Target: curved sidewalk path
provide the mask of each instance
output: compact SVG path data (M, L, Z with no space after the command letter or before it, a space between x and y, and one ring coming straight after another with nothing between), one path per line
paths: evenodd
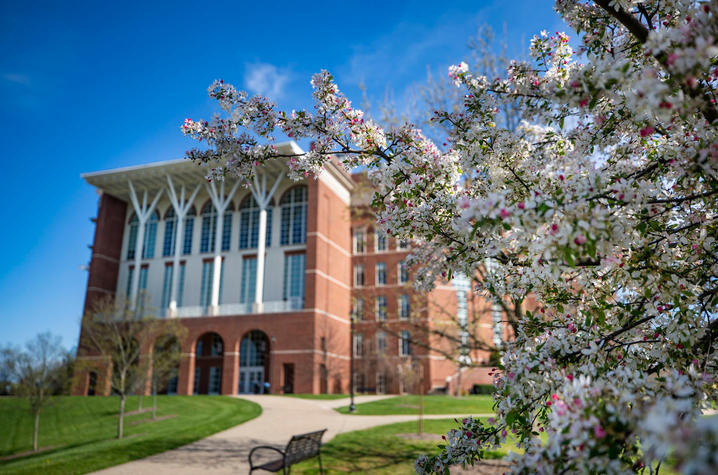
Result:
M348 405L348 398L333 400L317 400L268 395L247 395L242 398L258 403L262 408L262 414L255 419L187 445L159 454L103 470L95 473L106 475L125 475L144 474L159 475L198 474L244 474L249 472L247 457L251 448L257 445L269 445L284 446L293 435L328 428L322 443L327 442L340 433L363 429L391 423L416 420L416 415L361 416L340 414L333 409ZM354 398L356 403L372 401L394 396L362 396ZM453 417L463 417L467 414L460 415L425 415L424 419L439 419ZM490 414L477 414L477 416L490 416Z

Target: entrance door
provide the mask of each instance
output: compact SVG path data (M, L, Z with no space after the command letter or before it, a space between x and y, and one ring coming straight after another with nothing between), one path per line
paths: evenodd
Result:
M239 376L238 393L243 394L260 394L264 393L264 366L254 366L252 367L240 367Z
M294 363L286 363L283 365L284 373L284 383L283 388L285 394L290 394L294 392L294 387L293 389L294 381Z

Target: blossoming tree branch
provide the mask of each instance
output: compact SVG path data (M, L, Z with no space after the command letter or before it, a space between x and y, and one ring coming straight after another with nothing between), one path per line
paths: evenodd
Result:
M574 52L565 33L542 33L531 40L531 62L513 62L501 79L475 75L463 64L450 68L449 75L466 94L462 112L435 111L433 119L449 127L447 145L441 150L410 124L385 130L353 107L325 70L313 77L314 111L282 112L266 97L252 97L219 80L208 88L225 113L209 121L186 120L182 130L203 144L187 154L207 167L210 180L232 175L248 181L260 163L286 158L295 178L317 174L332 156L348 169L366 166L377 189L373 204L388 234L417 243L413 261L420 266L418 285L426 288L457 273L482 276L478 291L490 298L520 302L530 294L537 304L520 312L513 341L507 344L495 382L496 417L486 423L469 417L450 433L439 453L416 460L419 473L447 473L451 464L472 464L513 437L526 453L512 456L511 471L536 473L656 471L668 455L687 473L710 473L718 463L717 421L700 415L718 393L716 379L718 340L718 223L718 110L715 103L718 80L718 1L685 0L558 0L555 8L579 35L581 50ZM294 138L313 138L314 148L305 154L281 155L272 144L277 131ZM513 130L497 126L496 114L507 104L518 104L524 121Z

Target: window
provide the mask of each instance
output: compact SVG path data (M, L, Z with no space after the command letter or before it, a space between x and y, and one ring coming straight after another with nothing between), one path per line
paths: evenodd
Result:
M405 330L400 332L400 342L399 340L400 346L399 350L400 352L400 356L411 356L411 351L410 332Z
M364 268L362 264L356 264L354 267L354 286L356 287L360 287L364 286Z
M386 296L376 296L376 321L386 321L387 305L387 301Z
M239 249L249 249L258 247L259 223L259 218L260 210L254 197L250 194L247 198L244 199L239 208L240 218L239 243ZM265 244L268 248L271 244L272 218L272 208L270 204L266 211L266 239Z
M157 213L155 212L145 224L145 233L143 243L142 259L152 259L154 256L154 251L156 239L157 224L159 220ZM127 253L127 259L134 259L137 245L137 238L139 223L137 216L133 213L129 223L129 231Z
M172 282L173 274L173 265L165 265L164 270L163 288L162 292L161 309L165 309L169 307L171 295Z
M196 366L194 373L193 394L195 395L199 394L200 376L200 368Z
M202 263L202 275L200 292L200 305L203 309L203 312L206 312L211 303L212 295L212 289L214 269L214 264L213 260L207 260ZM221 283L220 285L220 293L221 291ZM220 283L221 281L221 275L220 277Z
M174 255L174 252L176 240L176 231L177 221L174 208L170 206L165 216L164 223L165 221L164 230L163 250L162 255L165 257Z
M354 355L357 357L362 357L363 355L363 347L364 349L363 340L363 334L359 333L360 334L354 334L353 347L354 345Z
M297 186L285 193L280 202L281 212L281 224L280 228L281 240L281 245L296 244L301 244L306 242L306 221L307 199L307 186Z
M355 391L361 393L366 392L365 375L361 373L355 373L355 382L354 380L355 387Z
M220 368L214 366L209 368L210 371L209 376L209 382L208 393L211 395L216 395L220 394L221 384L221 375Z
M212 343L211 347L210 356L223 356L223 343L222 338L216 333L212 335Z
M359 297L354 299L353 304L352 312L352 316L355 320L359 321L363 320L364 316L363 317L364 311L364 302L363 298Z
M382 331L380 331L376 333L376 345L377 353L381 354L385 352L386 350L386 334Z
M397 244L397 248L400 250L405 250L409 249L409 240L403 239L401 240L399 240Z
M169 307L173 282L173 264L165 265L162 298L161 308L165 309ZM181 262L179 269L179 275L176 299L177 301L177 307L182 307L182 299L184 283L185 263Z
M380 262L376 264L376 285L385 285L386 283L386 264L382 262Z
M202 225L200 243L200 252L204 253L209 252L213 252L215 248L215 244L217 220L217 215L216 210L212 202L208 201L202 209ZM226 210L223 219L221 250L226 251L230 249L231 235L232 211L231 206Z
M154 258L155 247L156 243L156 239L157 227L159 220L158 216L156 212L154 212L146 223L145 226L145 233L143 246L143 250L142 259L150 259Z
M304 294L305 262L305 253L300 253L296 254L285 254L284 282L284 299L303 304Z
M186 218L185 216L184 231L183 254L192 254L192 241L194 229L194 224L196 212L193 206L187 213Z
M257 260L256 257L245 257L242 261L242 272L240 294L240 303L250 303L254 301L256 286Z
M384 373L377 373L376 376L376 391L378 394L382 394L386 393L387 389L386 388L387 384L386 383L386 374Z
M139 279L138 292L138 301L137 306L141 315L143 312L147 297L147 291L148 265L144 265L140 267Z
M405 261L401 261L399 264L398 275L398 282L401 284L408 283L409 281L409 272L408 265Z
M381 252L386 251L386 243L387 245L386 237L386 233L382 231L378 230L376 231L375 232L375 251L377 252Z
M364 230L354 230L353 237L353 252L356 254L363 254L365 251L365 235Z
M408 319L410 315L410 299L409 295L399 295L398 301L399 313L399 319Z

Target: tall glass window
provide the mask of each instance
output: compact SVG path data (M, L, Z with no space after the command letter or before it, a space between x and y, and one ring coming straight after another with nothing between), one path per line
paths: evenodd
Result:
M177 219L173 207L170 207L165 216L164 223L165 221L164 230L163 250L162 255L166 257L174 255L175 244L176 240L176 231Z
M159 220L157 213L155 212L145 224L145 232L143 245L142 258L145 259L152 259L154 256L154 251L156 240L157 225ZM137 241L137 238L139 223L137 216L133 213L129 222L129 231L127 253L127 259L134 259Z
M358 230L354 230L353 237L353 252L356 254L363 254L365 251L365 235L364 230L356 229Z
M239 241L239 249L250 249L258 247L259 223L259 216L260 210L254 196L250 195L243 200L239 208L240 218ZM267 217L266 238L265 245L271 247L272 215L272 205L267 207Z
M130 266L128 271L128 275L126 289L126 293L125 295L128 299L131 293L132 281L134 273L134 267Z
M200 246L200 252L204 253L209 252L213 252L215 247L215 243L217 220L217 214L214 206L210 200L202 209L202 224ZM224 217L222 235L221 250L226 251L230 249L231 237L232 211L231 206L225 211Z
M382 262L380 262L376 264L376 285L385 285L386 283L386 264Z
M172 284L173 272L173 265L171 264L169 265L165 265L164 269L163 288L162 294L161 309L163 310L169 307L170 301Z
M409 272L408 265L406 261L402 261L399 263L398 274L398 280L400 284L408 283L409 281Z
M280 202L281 212L281 224L280 229L281 239L280 241L281 245L306 243L306 221L307 199L307 186L298 186L285 193Z
M407 356L411 355L411 351L410 332L405 330L404 330L400 332L400 356Z
M386 251L386 245L387 243L386 238L386 234L382 231L378 230L376 231L375 232L375 248L376 252L379 252Z
M214 262L211 260L207 260L202 263L202 275L200 292L200 304L205 314L211 302L212 286L213 272Z
M285 255L284 282L284 299L296 302L300 302L303 304L304 295L305 265L305 254L289 254Z
M387 312L387 301L386 296L376 296L376 321L385 321Z
M180 263L179 276L179 280L177 290L177 306L180 307L182 306L183 298L183 293L185 278L185 262Z
M354 286L356 287L360 287L364 285L364 268L362 264L356 264L354 267Z
M192 241L194 230L194 225L196 213L194 207L191 207L187 214L185 218L184 227L184 233L183 248L182 253L186 255L192 253Z
M398 306L399 308L399 319L408 319L410 315L410 299L409 295L404 294L399 296Z
M363 343L363 334L359 333L355 334L354 335L354 339L353 343L354 347L354 353L355 357L362 357L363 355L364 344Z
M250 257L242 259L242 271L240 295L240 303L250 303L254 301L256 287L257 257Z
M147 301L148 297L147 291L148 269L148 265L144 265L140 267L138 292L137 301L137 307L141 315L144 311Z

